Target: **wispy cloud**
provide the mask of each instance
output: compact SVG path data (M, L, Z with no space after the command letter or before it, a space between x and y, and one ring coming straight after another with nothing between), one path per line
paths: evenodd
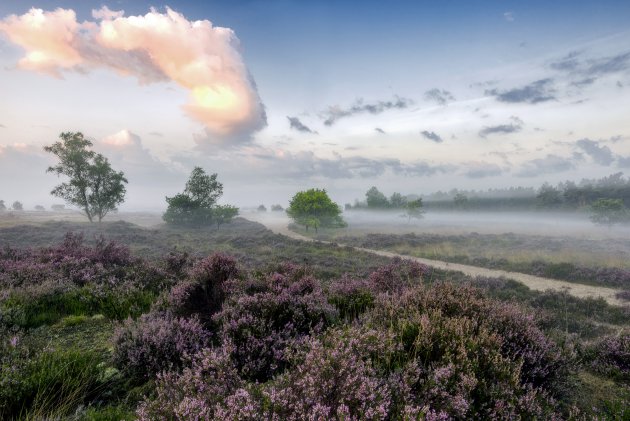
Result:
M426 100L435 102L440 105L446 105L447 103L456 100L452 93L447 90L434 88L429 90L424 93L424 97Z
M254 83L240 52L239 41L232 29L213 26L209 20L189 21L183 15L168 8L164 14L153 9L145 15L125 17L123 11L111 11L105 7L92 13L95 20L79 23L73 10L59 8L51 12L34 8L20 16L12 15L0 20L0 29L10 41L24 48L25 56L18 62L21 68L45 73L58 77L69 71L84 73L101 68L111 69L120 74L137 78L141 84L166 81L173 81L189 92L189 102L182 107L188 115L205 126L209 138L220 137L235 140L246 138L266 125L265 110Z
M332 106L322 113L324 119L324 124L327 126L331 126L336 123L340 119L363 113L379 114L392 109L404 109L409 107L414 102L410 99L396 96L392 100L384 101L366 102L362 99L357 99L355 103L347 108L343 108L338 106Z
M499 165L492 163L476 161L472 162L469 162L463 165L462 166L462 171L465 176L469 178L477 179L501 175L504 171Z
M514 13L511 11L506 11L508 12L504 12L503 15L504 19L508 22L513 22L515 19Z
M498 101L509 103L526 103L535 104L548 101L555 100L555 90L553 87L553 79L549 78L541 79L524 86L503 91L498 90L498 89L486 90L486 95L494 96Z
M515 174L520 177L534 177L540 175L562 172L575 168L574 158L569 158L563 157L553 154L549 154L544 157L527 161L523 164L520 170Z
M382 129L378 127L377 126L374 130L378 133L383 134L387 133Z
M509 134L521 131L522 129L523 121L519 118L513 115L509 124L503 124L492 126L486 126L479 131L478 135L483 138L487 137L488 135L495 134Z
M317 133L301 122L301 120L297 117L293 117L287 116L287 118L289 122L290 128L299 131L299 132L310 133L316 134Z
M424 136L423 137L436 143L442 143L443 141L442 137L432 131L427 131L425 130L420 133Z
M610 166L615 159L614 155L608 146L600 146L599 142L588 139L581 139L576 142L576 146L597 163L604 166Z

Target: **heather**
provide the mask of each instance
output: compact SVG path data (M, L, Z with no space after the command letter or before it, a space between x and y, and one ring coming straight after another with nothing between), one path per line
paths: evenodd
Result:
M627 338L618 335L617 328L630 325L630 313L622 307L613 307L600 300L582 300L564 293L532 291L512 280L484 278L471 279L459 274L440 271L412 261L376 257L366 260L364 253L314 243L293 248L293 241L276 236L276 257L257 264L272 251L258 248L256 236L238 231L231 234L217 230L207 242L225 246L234 241L248 245L249 257L243 258L222 246L208 253L178 244L157 257L147 257L132 240L128 248L117 241L87 233L61 236L59 243L36 248L6 248L2 253L1 338L0 415L3 419L42 418L119 420L124 419L346 419L555 419L623 416L627 400ZM193 245L209 233L190 230L177 234L178 238L190 237ZM147 232L130 230L124 235L137 237L148 248ZM283 250L293 250L282 261ZM328 269L336 264L348 270Z

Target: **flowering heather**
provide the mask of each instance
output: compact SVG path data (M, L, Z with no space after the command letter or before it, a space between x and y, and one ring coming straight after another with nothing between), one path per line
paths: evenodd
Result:
M387 379L372 362L373 356L385 352L391 352L389 338L375 331L352 330L337 330L325 335L321 339L313 338L307 342L308 351L302 361L293 369L280 377L264 391L270 402L270 412L274 419L291 420L316 419L371 420L386 419L390 413L392 401L390 389Z
M155 399L147 399L139 406L137 414L140 421L149 421L160 419L191 420L222 419L256 419L260 409L247 390L242 388L245 384L239 376L230 356L230 349L224 347L216 349L204 349L194 357L191 366L183 369L181 373L175 372L166 372L158 375Z
M431 273L431 269L427 266L414 261L396 258L389 264L379 268L369 275L368 280L376 292L388 292L392 293L399 292L408 287L421 283L429 277Z
M116 332L113 339L114 345L114 361L117 366L133 377L139 379L146 379L164 370L181 367L187 357L193 355L208 345L211 333L207 332L196 318L187 319L174 317L168 314L152 313L142 316L137 320L128 319Z
M618 335L609 336L605 338L594 347L594 358L591 364L594 369L599 372L622 381L630 383L630 332L625 332Z
M291 274L287 275L273 273L265 278L266 291L253 294L237 296L231 300L215 318L222 326L222 338L234 347L233 355L236 365L243 376L252 380L265 381L285 369L288 364L287 351L311 334L322 330L336 319L338 313L328 302L318 282L310 275L291 283Z
M197 315L204 324L211 326L211 316L220 311L227 294L229 281L239 276L236 259L223 253L216 253L194 264L186 280L181 281L172 288L167 298L168 310L179 316L186 316Z

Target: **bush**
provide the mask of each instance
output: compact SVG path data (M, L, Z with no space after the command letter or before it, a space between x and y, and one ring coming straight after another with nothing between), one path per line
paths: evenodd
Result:
M156 391L156 397L152 399L147 399L139 406L137 414L140 421L151 421L157 419L187 420L192 419L254 419L258 418L244 416L243 407L250 407L249 412L257 412L251 403L248 392L241 388L244 385L231 361L229 349L206 349L197 354L189 368L185 368L181 373L169 372L158 375Z
M286 274L275 273L268 276L264 281L265 286L263 290L252 295L241 295L228 302L221 313L217 314L216 319L222 326L222 340L233 347L232 356L239 371L243 377L250 380L265 381L284 370L288 365L288 351L310 335L323 330L336 319L337 313L327 300L317 280L309 276L293 281L291 272Z
M189 273L189 278L178 283L170 291L167 298L167 309L177 316L187 317L196 314L204 324L210 328L212 327L212 316L220 311L228 293L228 282L238 277L239 273L236 260L232 257L222 253L216 253L194 264Z
M113 339L114 345L114 352L113 359L116 366L133 378L140 381L145 381L160 372L164 370L181 368L189 358L209 344L211 334L207 332L196 318L187 319L174 317L166 313L151 313L142 316L137 320L128 319L116 332Z
M592 351L592 356L591 366L598 372L623 382L630 383L630 333L626 332L619 335L609 336L605 338L595 345Z
M389 338L381 336L381 332L338 329L325 335L320 339L313 338L308 341L308 350L305 356L296 364L296 368L277 379L265 392L270 404L270 415L275 419L297 420L304 419L331 419L374 420L387 419L391 409L392 398L388 380L372 361L374 357L391 351Z
M360 315L373 306L375 298L372 288L372 284L368 281L364 279L356 279L346 275L332 284L329 291L329 302L335 306L338 311L341 318L346 321L351 321L355 319Z

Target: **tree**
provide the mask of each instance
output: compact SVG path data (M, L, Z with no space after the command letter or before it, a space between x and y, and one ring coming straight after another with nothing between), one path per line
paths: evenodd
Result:
M286 212L296 223L304 226L308 232L309 227L313 227L317 233L319 226L326 227L342 227L346 225L341 216L341 210L339 206L330 199L326 191L322 189L311 189L299 192L294 195Z
M406 197L402 196L399 192L394 192L391 196L389 202L391 203L389 203L391 207L396 209L400 209L404 208L408 201Z
M22 211L23 209L23 204L21 202L17 201L15 201L12 205L12 209L15 211Z
M461 193L456 193L453 199L453 200L455 208L462 210L467 209L468 207L469 202L468 198L465 194Z
M390 204L388 200L385 195L381 192L373 185L366 193L366 200L368 208L388 208Z
M228 205L217 205L216 202L223 193L223 185L217 179L217 173L209 175L200 167L195 167L192 172L183 192L171 197L166 197L168 206L166 211L163 216L163 220L169 224L178 225L207 225L216 223L218 228L223 224L229 222L238 212L238 208Z
M628 210L624 205L622 199L610 199L600 198L591 205L591 210L593 213L589 218L596 224L606 225L610 228L614 224L630 220L630 216Z
M44 206L40 205L36 205L35 208L35 210L41 212L45 211L45 210Z
M6 206L4 200L0 200L0 211L4 211L6 210Z
M539 190L536 197L539 207L546 208L554 208L558 207L563 204L562 195L560 190L555 188L548 183L544 183Z
M51 191L52 195L62 198L67 202L80 208L86 215L91 223L96 217L99 222L111 211L117 210L117 206L124 201L126 190L125 185L128 181L124 176L123 172L117 172L112 169L106 157L91 150L92 144L89 140L85 139L82 133L65 132L60 134L61 140L50 146L43 147L45 151L53 154L59 159L59 163L55 166L48 167L47 171L66 176L69 180L57 186Z
M411 221L412 218L419 219L423 218L423 203L421 198L417 198L419 199L413 200L408 202L405 207L406 215L408 217L408 221Z
M222 224L230 222L238 213L238 208L234 206L230 205L216 205L213 210L212 215L213 213L213 219L217 226L218 230Z
M51 209L55 211L61 211L65 210L65 205L61 204L53 204L52 206L51 204Z
M271 211L282 211L285 209L279 204L275 204L271 206Z
M258 206L257 211L260 212L266 212L267 210L267 208L263 205L265 204L262 204Z

